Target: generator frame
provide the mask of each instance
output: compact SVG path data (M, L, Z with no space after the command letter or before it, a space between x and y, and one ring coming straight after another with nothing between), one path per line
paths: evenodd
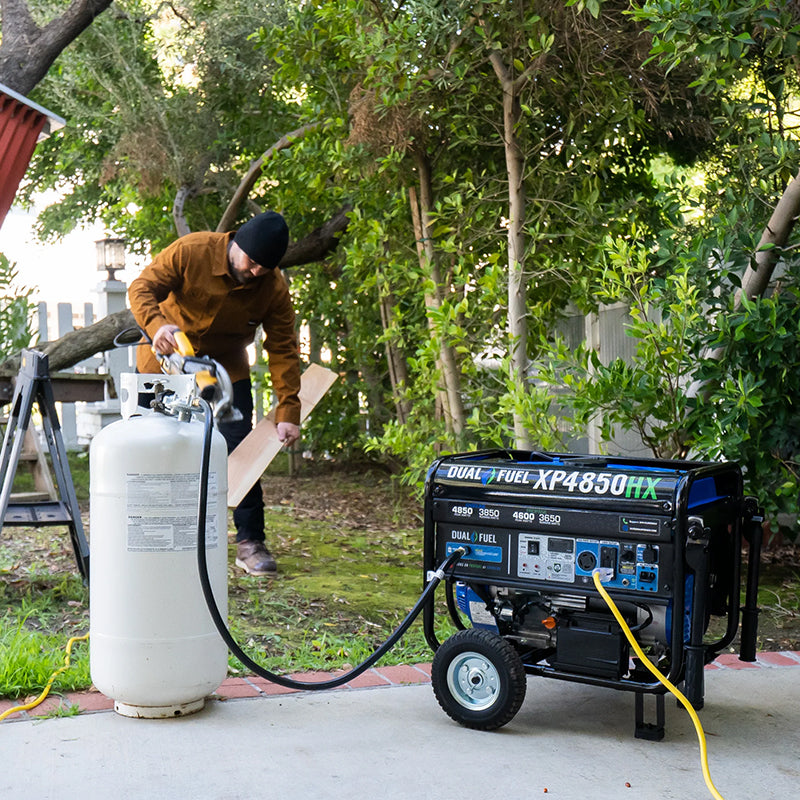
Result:
M446 609L459 633L447 640L443 666L435 663L444 651L434 629L435 609L432 601L424 609L423 626L427 642L435 652L433 683L440 704L450 716L468 727L489 730L507 723L521 706L528 674L635 693L635 737L659 741L664 735L664 685L634 659L630 661L620 626L610 622L612 651L618 640L626 666L615 674L559 663L555 647L530 647L502 631L507 628L487 594L498 589L547 597L560 591L589 599L599 597L586 570L572 566L575 581L568 585L524 574L519 540L559 538L586 546L594 540L623 546L638 559L637 547L657 530L662 554L672 553L654 587L605 586L616 603L666 609L672 617L664 677L682 690L695 709L704 706L704 668L733 643L741 624L739 659L755 662L758 610L757 603L762 515L754 499L743 495L741 470L736 463L677 461L507 450L488 450L444 456L431 465L425 485L423 571L426 584L442 556L461 544L468 552L445 577ZM567 474L649 476L650 490L645 497L576 492L577 477L569 492L540 477L558 470ZM466 626L454 592L457 583L465 584L487 603L484 610L496 618L497 632ZM485 548L492 563L470 562L469 552L478 538L494 541L508 536L507 546ZM466 686L467 700L460 697L453 664L455 659L482 693L478 704L473 703L471 686ZM609 526L630 516L640 520L644 534L609 533ZM725 618L725 633L708 642L705 638L711 615ZM749 546L745 601L740 605L743 539ZM460 525L453 511L471 516L482 509L496 518ZM558 530L517 520L540 518L559 518ZM717 492L703 504L689 499L708 484ZM646 720L645 696L655 696L655 720ZM567 642L566 615L550 622ZM501 695L505 710L489 708Z

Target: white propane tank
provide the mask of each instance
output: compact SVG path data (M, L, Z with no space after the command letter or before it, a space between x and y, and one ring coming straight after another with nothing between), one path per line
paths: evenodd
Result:
M126 716L153 718L173 717L197 711L227 675L227 647L216 630L206 604L198 574L196 550L198 497L204 429L201 420L184 421L159 413L149 412L110 424L91 440L90 457L90 660L92 683L115 702L115 711ZM223 619L227 617L227 457L224 437L214 428L210 460L206 546L210 584Z

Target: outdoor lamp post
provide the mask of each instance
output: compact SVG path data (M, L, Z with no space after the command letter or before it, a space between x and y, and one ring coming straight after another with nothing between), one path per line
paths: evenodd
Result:
M125 239L108 237L95 242L96 252L96 267L99 273L106 273L96 288L98 299L96 307L96 316L98 320L126 309L127 285L115 277L115 273L125 269ZM133 371L129 361L130 352L126 349L114 347L102 354L103 369L112 377L117 394L116 398L111 396L106 386L106 400L94 404L88 409L86 425L87 433L86 438L90 438L101 428L119 418L120 402L118 398L121 372Z
M120 271L125 269L125 239L119 238L106 238L95 242L96 250L97 270L101 272L106 271L108 276L109 282L115 280L114 275L115 271Z

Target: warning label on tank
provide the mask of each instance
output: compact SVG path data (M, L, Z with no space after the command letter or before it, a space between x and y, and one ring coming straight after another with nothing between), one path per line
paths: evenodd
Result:
M127 519L127 550L137 552L173 552L197 549L197 515L200 473L180 473L176 474L128 474L126 507ZM209 476L206 528L206 548L218 547L217 518L217 474L213 471Z

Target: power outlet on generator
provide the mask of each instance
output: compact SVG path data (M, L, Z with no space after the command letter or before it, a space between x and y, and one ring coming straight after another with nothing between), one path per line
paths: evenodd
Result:
M601 546L600 551L600 568L608 568L612 570L611 579L615 578L617 566L617 548L609 546Z

